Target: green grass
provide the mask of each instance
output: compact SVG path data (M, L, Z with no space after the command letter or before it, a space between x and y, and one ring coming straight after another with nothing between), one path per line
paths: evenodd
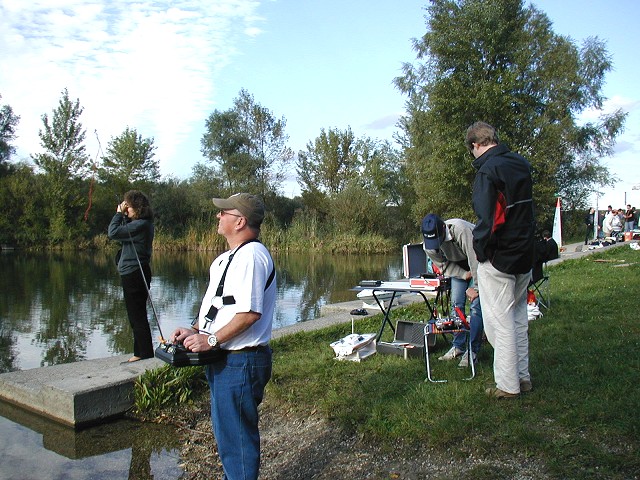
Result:
M553 307L530 325L530 367L535 390L516 401L497 401L484 397L484 387L492 382L492 348L487 343L482 350L475 380L465 381L468 370L457 369L457 362L437 362L437 356L449 346L440 338L431 362L434 377L448 379L448 383L436 384L426 381L425 363L419 358L407 360L397 356L375 355L360 363L335 361L329 343L351 332L351 324L283 338L274 342L274 375L266 393L271 402L279 402L283 408L300 412L319 411L342 428L389 447L400 441L427 449L445 450L452 447L462 460L469 455L493 454L507 456L516 451L538 459L547 466L547 473L557 478L637 478L640 466L640 328L638 321L640 290L640 253L624 246L578 260L566 261L550 268ZM425 316L424 306L393 310L393 319L417 320ZM357 331L377 332L381 318L377 316L357 322ZM485 478L497 478L497 471Z
M321 330L288 336L274 341L274 372L266 394L268 403L283 411L307 415L314 412L325 416L339 428L390 449L399 444L455 455L462 461L469 456L531 459L543 465L546 478L571 479L636 479L640 470L640 329L638 322L640 291L640 253L625 246L550 267L552 305L542 318L530 323L530 368L535 391L517 400L498 401L484 396L484 388L492 382L492 347L486 343L479 357L476 379L465 381L468 370L457 369L457 362L438 362L437 358L448 346L441 338L432 357L432 372L435 377L448 379L448 383L436 384L426 381L425 363L419 358L405 360L399 356L377 354L360 363L336 361L329 343L351 333L351 322ZM501 468L476 467L463 478L513 478L514 465ZM393 320L419 320L425 317L424 305L393 309ZM381 320L379 316L356 320L356 330L362 333L377 331ZM384 333L387 340L392 336L388 327Z
M166 414L166 411L193 402L201 395L208 392L208 384L205 379L203 367L195 367L173 368L169 366L148 371L134 383L134 404L133 413L143 419L149 419Z

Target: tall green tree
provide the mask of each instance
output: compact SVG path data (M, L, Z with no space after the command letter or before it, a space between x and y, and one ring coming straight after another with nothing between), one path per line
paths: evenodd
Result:
M388 141L382 141L366 138L359 142L359 148L363 166L362 173L359 177L363 187L369 195L375 195L381 215L376 223L380 226L376 231L386 236L397 238L405 242L411 241L411 237L407 232L415 231L415 226L411 219L411 210L414 200L414 195L408 178L404 154Z
M70 99L67 89L65 89L57 107L54 111L51 120L46 113L42 117L44 128L38 132L44 153L31 155L34 162L42 171L48 184L45 191L46 207L43 213L49 220L49 242L56 243L75 238L86 229L83 223L83 212L87 202L88 182L83 181L89 176L91 164L84 143L86 132L79 120L83 111L78 98L74 103Z
M354 151L356 140L352 131L349 127L343 131L331 128L327 131L323 128L316 140L307 142L306 151L297 152L296 171L303 201L307 208L315 212L321 221L330 213L330 200L347 187L350 181L357 176L359 167L359 160Z
M603 98L601 91L605 75L611 68L611 60L602 41L589 37L579 49L569 38L555 34L547 16L533 6L525 7L522 0L433 0L427 10L427 32L414 42L418 62L403 66L403 75L395 79L395 84L407 97L407 114L401 121L410 177L417 196L414 212L417 219L430 210L447 217L458 216L472 219L470 200L474 171L470 164L472 159L463 144L465 130L474 121L483 120L496 127L504 144L529 158L534 168L534 194L541 221L553 214L554 195L561 194L569 206L582 207L590 189L611 179L601 159L612 153L615 139L622 131L625 115L621 110L606 115L602 112ZM581 123L578 116L587 109L600 111L599 121Z
M366 137L356 138L350 127L343 131L331 128L328 130L322 129L320 135L312 142L308 142L306 151L299 152L297 162L297 173L305 206L327 222L337 233L381 233L388 235L394 233L389 222L388 208L395 208L396 218L399 211L398 207L404 204L405 197L401 185L405 183L402 155L388 143Z
M249 154L257 163L258 192L264 197L275 195L280 189L286 174L287 167L294 157L293 151L287 145L289 138L285 133L286 121L284 117L277 119L272 112L255 101L254 97L242 88L234 102L234 107L239 115L241 129L248 133L249 145Z
M242 89L234 102L234 106L226 111L214 111L206 121L206 130L201 142L203 155L214 165L217 173L223 180L226 193L244 190L260 194L264 197L277 194L283 182L286 168L293 157L293 151L287 146L288 138L285 132L286 122L284 118L276 119L272 112L258 104L246 90Z
M42 193L47 186L43 175L34 175L33 166L24 162L18 162L8 175L0 176L0 203L3 207L0 213L0 243L19 246L30 246L46 244L47 240L47 220L43 214L45 207L45 201Z
M224 191L223 183L217 174L214 167L201 163L197 163L192 170L192 174L188 181L189 190L193 197L192 201L197 214L197 220L209 228L216 222L217 209L210 200L219 193Z
M15 148L11 143L16 137L16 128L19 122L20 117L14 114L10 105L2 105L0 108L0 178L9 172L9 167L8 162L12 154L15 154ZM0 100L2 97L0 94Z
M361 165L356 149L356 138L349 126L346 130L342 131L332 128L327 131L323 128L319 136L312 142L307 142L306 151L299 152L297 163L297 173L303 193L318 191L330 196L338 193L346 187L350 180L357 176Z
M155 157L155 147L153 138L143 138L135 128L127 127L118 137L112 137L107 146L106 153L102 158L102 165L98 172L102 182L116 193L121 194L132 188L144 190L160 179L160 171L159 162Z
M206 121L206 130L201 142L203 154L213 166L213 172L222 180L225 193L254 189L257 167L247 153L249 141L247 134L239 128L239 115L234 109L222 112L215 110Z

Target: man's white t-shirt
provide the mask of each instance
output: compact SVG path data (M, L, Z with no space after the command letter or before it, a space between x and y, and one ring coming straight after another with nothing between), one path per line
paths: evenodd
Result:
M274 267L272 258L264 245L256 241L245 244L240 248L224 252L213 261L210 268L210 282L202 302L199 314L199 329L213 334L230 322L236 313L253 311L261 314L260 319L239 335L220 345L222 349L234 350L267 344L271 338L272 327L276 296L276 284L275 277L265 291L265 286ZM222 296L216 298L216 291L230 256L235 253L226 274ZM213 305L219 309L213 322L207 322L205 316ZM221 297L233 296L235 303L224 305Z

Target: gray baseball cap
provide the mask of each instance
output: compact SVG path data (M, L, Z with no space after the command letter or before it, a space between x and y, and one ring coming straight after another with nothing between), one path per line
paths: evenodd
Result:
M212 199L214 205L222 210L227 210L236 209L246 218L250 226L259 227L264 219L265 211L264 204L260 198L255 195L247 193L237 193L226 199L218 198Z

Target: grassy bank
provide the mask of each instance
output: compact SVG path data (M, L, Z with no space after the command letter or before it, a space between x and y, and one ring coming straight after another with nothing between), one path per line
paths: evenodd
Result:
M397 251L399 247L398 241L373 234L326 233L301 231L290 229L286 231L275 227L265 226L261 232L260 239L269 249L272 253L293 252L316 252L334 254L381 254ZM224 237L218 234L215 228L204 231L193 229L188 230L184 236L177 238L167 235L159 228L154 239L154 251L212 251L221 252L228 248ZM58 249L102 249L106 248L116 250L120 247L117 242L110 241L105 234L96 236L91 242L86 242L81 245L58 245Z
M543 317L530 324L530 361L534 391L517 400L496 401L485 397L483 388L492 382L492 348L486 344L480 355L476 378L470 381L461 380L468 374L449 362L445 364L434 359L448 346L440 339L433 360L434 376L450 379L446 384L427 383L422 359L405 360L397 356L375 355L361 363L335 362L329 343L351 332L350 323L313 332L296 334L274 341L274 374L266 393L270 405L287 414L295 412L305 417L313 412L329 419L338 431L357 433L359 437L391 449L400 443L439 453L447 452L463 463L468 456L512 458L514 463L499 470L479 467L463 478L513 478L519 459L530 459L542 466L541 478L633 479L640 473L640 360L640 328L637 321L638 303L640 296L640 254L626 245L577 260L566 261L551 268L552 307ZM394 319L424 319L424 306L415 306L394 310ZM355 321L359 332L377 332L381 318L376 316ZM158 386L158 377L148 384ZM205 388L198 394L208 395Z

